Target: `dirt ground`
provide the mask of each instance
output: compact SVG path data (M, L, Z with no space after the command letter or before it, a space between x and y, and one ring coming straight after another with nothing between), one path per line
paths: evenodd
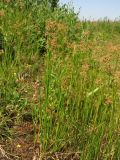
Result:
M14 134L12 138L8 139L4 139L4 140L0 142L0 160L32 160L37 160L39 156L39 143L34 143L33 139L34 141L33 135L34 137L33 127L31 123L32 122L24 122L24 123L18 126L13 126L12 131Z

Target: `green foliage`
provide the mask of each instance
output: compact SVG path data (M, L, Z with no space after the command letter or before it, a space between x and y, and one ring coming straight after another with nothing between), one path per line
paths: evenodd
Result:
M32 115L32 124L34 127L34 140L40 143L40 151L44 158L51 153L56 155L57 153L63 155L63 159L68 156L68 159L72 158L84 160L103 159L118 159L120 156L120 145L119 130L120 114L119 107L120 103L119 92L119 68L120 70L119 59L120 55L119 48L119 43L120 23L107 21L107 20L95 22L86 21L80 22L74 11L66 6L60 8L58 5L58 0L54 1L37 1L18 1L2 2L0 5L1 9L2 21L0 30L4 37L6 44L4 47L4 53L2 53L3 60L0 61L0 138L4 137L10 137L13 124L10 124L13 118L15 124L22 122L23 124L23 116L27 112ZM11 46L15 51L15 59L11 60L10 56L5 55L11 55ZM45 48L45 54L42 56L44 50Z
M60 0L49 0L50 2L52 11L54 11L55 7L56 9L59 1Z

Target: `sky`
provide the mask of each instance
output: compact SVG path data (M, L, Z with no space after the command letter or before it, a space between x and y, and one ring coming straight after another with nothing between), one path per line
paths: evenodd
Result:
M75 12L78 12L80 9L80 16L79 14L80 19L84 19L97 20L102 18L102 19L106 17L111 20L115 20L116 17L117 19L120 15L120 0L60 0L60 4L63 4L68 3L72 4L75 10Z

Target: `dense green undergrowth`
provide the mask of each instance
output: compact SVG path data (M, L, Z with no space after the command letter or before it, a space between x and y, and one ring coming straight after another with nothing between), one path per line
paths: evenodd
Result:
M85 160L102 159L119 159L120 157L120 99L120 88L119 84L120 76L120 38L120 21L112 22L108 20L93 22L86 21L80 22L73 10L63 7L56 9L52 12L49 6L39 5L34 5L26 9L25 5L22 3L16 3L16 5L10 5L9 3L2 2L0 5L1 9L0 13L2 20L0 31L4 35L7 45L5 45L5 52L1 51L0 56L2 59L0 62L0 139L2 140L13 136L12 127L23 122L26 115L31 117L31 122L34 127L34 142L39 141L41 153L43 156L60 152L66 157L66 152L68 155L75 154L77 159ZM10 50L8 49L8 45L12 45L15 52L14 59L9 59ZM43 53L43 48L45 48L45 52Z

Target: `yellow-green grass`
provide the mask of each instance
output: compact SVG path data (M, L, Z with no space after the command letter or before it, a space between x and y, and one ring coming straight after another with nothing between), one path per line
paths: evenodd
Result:
M25 10L24 6L20 9L2 2L1 7L3 7L1 14L2 19L1 32L5 35L6 43L12 43L15 50L15 60L11 61L7 57L2 54L4 60L0 62L0 138L1 140L14 137L14 132L13 127L19 124L23 123L24 119L29 120L34 129L34 143L39 142L40 152L41 159L58 156L59 160L61 155L63 159L70 159L74 158L83 160L104 159L120 159L120 124L119 120L120 116L120 87L119 83L120 79L120 22L101 21L97 22L80 22L72 10L56 9L53 14L48 7L45 8L33 6L32 10ZM46 51L45 55L41 57L39 50L39 45L42 45L45 40L46 42ZM44 39L43 32L45 32L46 40Z

